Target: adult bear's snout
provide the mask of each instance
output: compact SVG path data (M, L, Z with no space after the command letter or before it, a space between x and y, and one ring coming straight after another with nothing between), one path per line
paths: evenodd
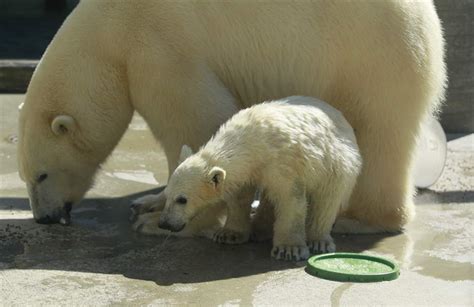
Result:
M61 216L59 215L46 215L35 219L36 222L40 224L52 224L59 223Z
M40 224L52 224L59 223L63 225L69 225L71 221L71 218L70 213L72 209L72 203L70 202L66 202L63 207L60 211L35 218L35 221Z

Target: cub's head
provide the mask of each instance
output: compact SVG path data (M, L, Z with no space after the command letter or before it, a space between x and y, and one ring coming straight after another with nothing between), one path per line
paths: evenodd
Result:
M223 191L222 190L226 175L226 172L221 168L215 166L211 167L207 161L198 155L192 155L191 149L186 145L181 149L180 161L183 161L174 172L170 178L167 186L164 191L167 199L165 208L160 216L159 227L165 229L175 232L181 231L186 225L191 220L209 206L217 202L221 199Z

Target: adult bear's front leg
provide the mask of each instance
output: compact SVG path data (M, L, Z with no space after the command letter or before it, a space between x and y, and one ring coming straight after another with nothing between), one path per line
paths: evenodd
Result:
M225 225L217 230L213 236L213 240L218 243L229 244L239 244L247 242L249 239L251 227L250 218L251 205L254 199L256 190L254 187L245 187L228 199L226 199L227 211L227 215Z
M223 123L239 110L236 100L223 85L215 74L210 71L204 64L185 62L170 66L156 67L157 75L160 79L143 80L144 84L139 84L138 91L132 93L135 108L144 118L156 139L161 143L167 159L169 175L173 173L179 162L180 151L183 145L187 145L196 150L210 139L211 137ZM163 194L154 196L146 196L136 201L134 208L136 212L145 214L150 211L162 209L166 200ZM146 224L158 224L158 220L153 218L146 219ZM143 75L136 67L132 67L133 71ZM215 217L209 217L209 220L215 220ZM144 60L141 56L137 61ZM157 58L156 63L161 63Z

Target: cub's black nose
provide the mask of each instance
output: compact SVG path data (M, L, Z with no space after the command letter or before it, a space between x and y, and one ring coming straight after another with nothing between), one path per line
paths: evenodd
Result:
M169 221L164 220L160 220L158 225L159 227L160 228L172 231L173 232L178 232L182 230L184 228L186 224L177 225L173 225L168 222Z
M167 220L160 220L158 225L159 227L160 228L168 230L171 230L171 226L168 222Z

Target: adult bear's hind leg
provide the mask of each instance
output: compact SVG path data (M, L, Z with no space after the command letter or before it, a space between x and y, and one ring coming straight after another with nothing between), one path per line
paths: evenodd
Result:
M358 143L363 161L362 170L350 200L349 207L342 217L357 220L366 230L398 232L414 217L414 206L413 202L414 188L411 176L413 158L416 147L416 142L423 120L437 109L443 97L446 78L441 30L435 13L431 14L427 10L422 29L411 29L421 38L415 42L409 41L397 42L398 48L386 48L383 56L365 63L371 73L363 76L355 74L351 76L352 80L357 80L353 85L357 90L348 92L348 97L354 99L352 104L347 104L341 110L355 129ZM356 228L351 232L357 232Z
M381 118L374 118L356 127L357 140L363 160L363 166L350 200L348 208L341 216L335 227L335 232L396 232L402 230L405 224L413 218L415 212L413 203L414 187L411 176L412 159L416 145L416 140L419 129L420 123L427 111L414 105L412 113L407 113L401 108L395 111L395 108L387 109ZM353 229L341 230L341 221L347 224L347 220L355 220Z
M386 131L379 129L376 133L362 132L358 140L364 161L361 173L351 197L349 207L343 214L342 218L355 219L365 227L371 229L375 232L392 231L400 231L403 227L414 215L413 195L414 191L410 173L411 169L411 158L415 145L414 137L409 135L410 131L398 131L390 129ZM350 232L359 232L357 228ZM336 223L335 230L337 231L338 223ZM401 126L399 130L405 130ZM364 232L361 228L360 232Z

